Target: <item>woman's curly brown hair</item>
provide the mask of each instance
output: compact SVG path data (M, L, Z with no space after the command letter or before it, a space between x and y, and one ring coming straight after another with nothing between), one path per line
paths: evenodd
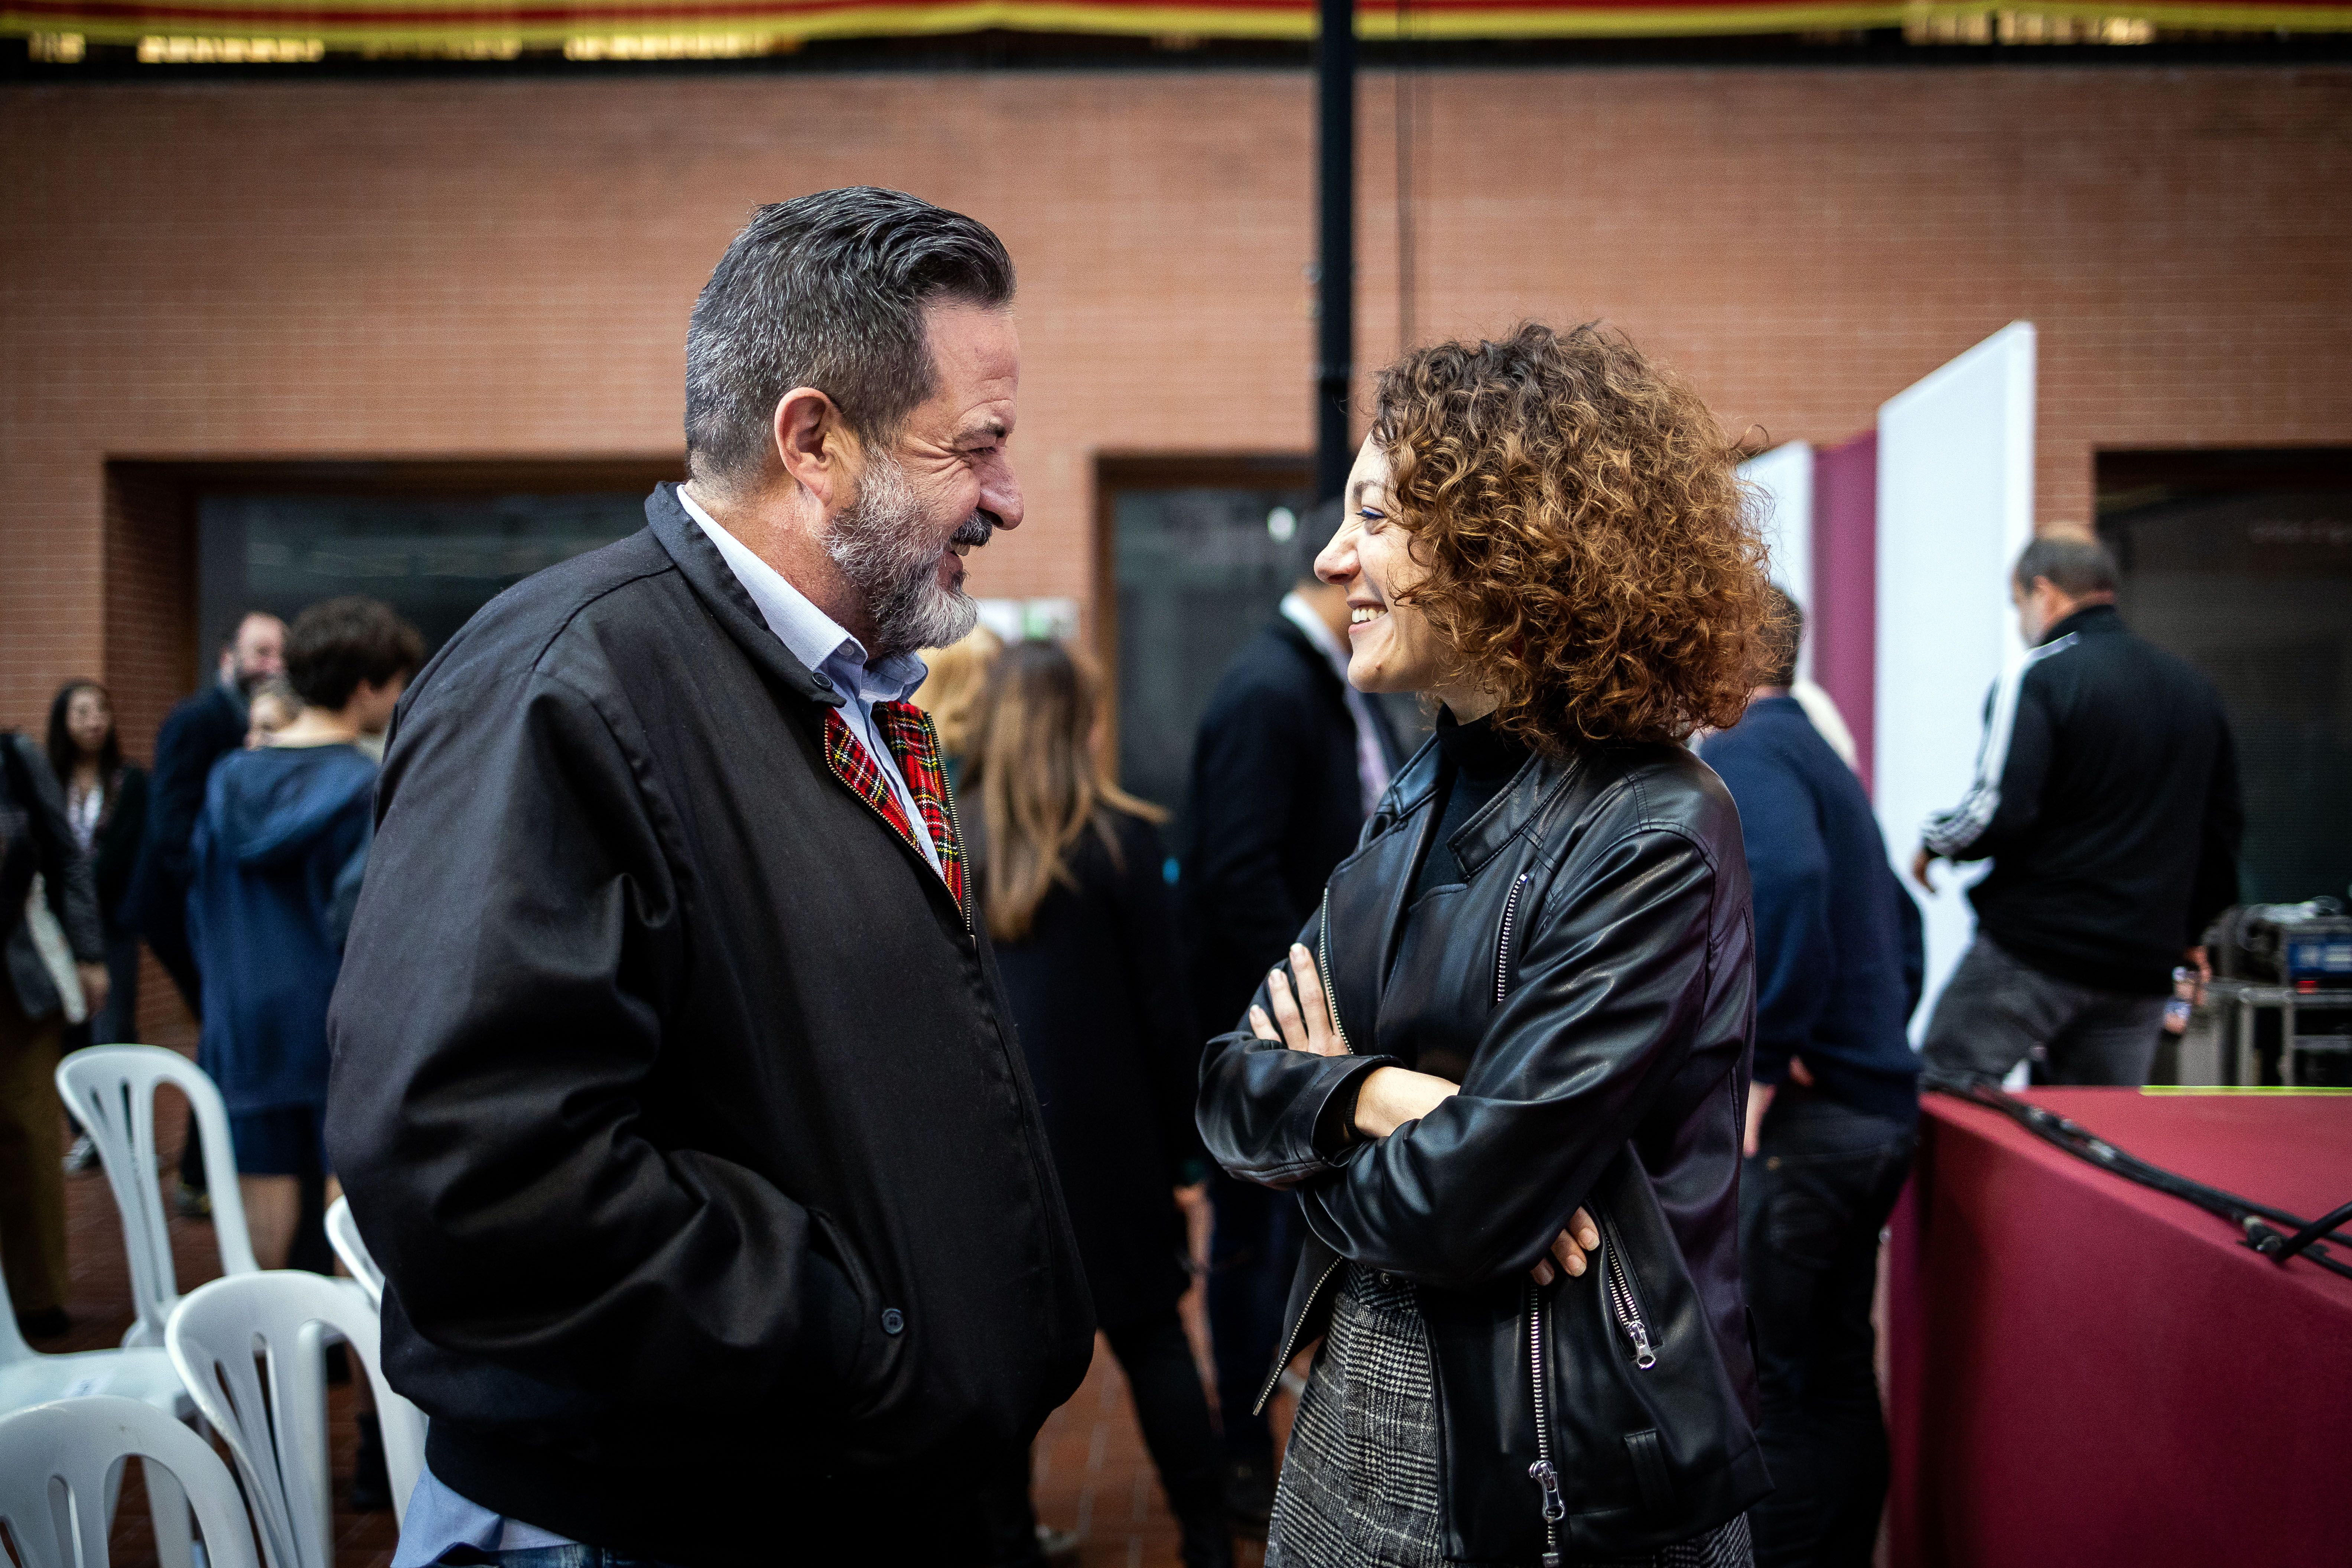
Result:
M1764 539L1736 467L1739 455L1696 395L1617 334L1589 324L1564 333L1528 322L1501 341L1435 345L1412 352L1380 374L1372 437L1391 464L1391 503L1429 576L1397 597L1419 609L1472 682L1499 697L1496 727L1555 753L1579 742L1682 740L1697 728L1736 722L1752 684L1767 609Z

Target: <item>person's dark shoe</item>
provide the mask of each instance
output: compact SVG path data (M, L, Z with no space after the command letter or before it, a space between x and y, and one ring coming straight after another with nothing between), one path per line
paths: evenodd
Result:
M1078 1560L1080 1542L1076 1531L1058 1529L1040 1522L1034 1531L1039 1554L1050 1568L1071 1568Z
M352 1480L349 1494L349 1506L353 1512L384 1511L392 1508L393 1499L378 1416L363 1412L355 1416L359 1433L359 1443Z
M211 1198L207 1191L192 1186L183 1180L176 1184L174 1194L174 1206L179 1217L192 1219L210 1219L212 1213Z
M1224 1491L1225 1512L1234 1531L1248 1539L1265 1540L1274 1500L1275 1481L1271 1464L1264 1461L1235 1459L1227 1461Z
M28 1342L61 1338L70 1333L72 1324L69 1316L61 1306L15 1314L16 1324L21 1336Z

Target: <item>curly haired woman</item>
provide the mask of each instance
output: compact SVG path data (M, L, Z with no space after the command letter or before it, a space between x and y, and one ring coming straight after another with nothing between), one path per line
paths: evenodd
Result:
M1280 1357L1323 1334L1279 1479L1268 1568L1544 1563L1747 1564L1745 1510L1769 1487L1754 1436L1755 1394L1735 1248L1753 986L1748 884L1737 814L1721 784L1677 742L1741 712L1765 610L1762 546L1733 469L1736 455L1696 395L1613 334L1525 325L1506 340L1416 351L1380 377L1375 423L1349 477L1344 524L1316 563L1352 605L1350 682L1366 690L1427 692L1440 703L1435 740L1398 774L1289 959L1204 1063L1198 1119L1212 1152L1236 1176L1298 1192L1310 1228Z

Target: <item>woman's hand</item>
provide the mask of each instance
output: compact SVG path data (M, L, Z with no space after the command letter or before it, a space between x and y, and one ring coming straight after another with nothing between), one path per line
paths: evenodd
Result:
M1253 1004L1248 1019L1257 1038L1281 1041L1288 1048L1328 1057L1348 1054L1332 1022L1332 1016L1313 957L1302 945L1293 943L1289 955L1291 971L1296 976L1296 987L1279 966L1271 972L1267 984L1275 1015L1270 1020L1265 1009Z
M1286 1048L1324 1056L1347 1054L1333 1027L1329 1006L1311 953L1296 943L1290 951L1290 976L1276 967L1267 982L1275 1016L1254 1004L1248 1016L1256 1037L1283 1043ZM1402 1124L1421 1119L1460 1090L1450 1079L1385 1065L1367 1075L1358 1095L1354 1123L1360 1135L1375 1139L1388 1136ZM1547 1260L1538 1261L1530 1271L1538 1286L1549 1285L1555 1277L1554 1265L1574 1278L1586 1272L1588 1253L1599 1247L1599 1234L1587 1211L1580 1207L1551 1244Z
M1529 1272L1539 1286L1548 1286L1555 1276L1551 1260L1556 1260L1559 1268L1572 1277L1580 1277L1587 1270L1587 1254L1599 1247L1597 1228L1585 1209L1580 1206L1568 1226L1551 1243L1548 1260L1539 1260Z
M1369 1138L1386 1137L1406 1123L1420 1120L1459 1091L1459 1086L1449 1079L1397 1067L1383 1066L1366 1076L1357 1099L1354 1123L1359 1133Z

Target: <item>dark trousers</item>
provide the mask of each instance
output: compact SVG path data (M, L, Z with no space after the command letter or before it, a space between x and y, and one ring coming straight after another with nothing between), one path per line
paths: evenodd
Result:
M1183 1560L1188 1565L1230 1563L1230 1542L1223 1519L1221 1464L1206 1397L1181 1320L1172 1304L1163 1315L1104 1326L1104 1333L1128 1380L1142 1436L1181 1531ZM998 1548L991 1561L1000 1568L1031 1568L1042 1562L1029 1496L1030 1459L1025 1450L1016 1458L1009 1456L988 1529Z
M135 933L117 927L110 921L107 928L105 965L109 975L109 997L105 1007L77 1026L68 1026L63 1048L68 1054L91 1046L137 1042L138 984L140 970L140 941Z
M1220 1172L1212 1176L1211 1194L1214 1220L1206 1301L1214 1352L1224 1450L1228 1458L1271 1466L1272 1434L1264 1416L1253 1411L1269 1373L1305 1235L1296 1195L1236 1180Z
M2140 1086L2147 1081L2168 997L2104 992L2042 973L1979 933L1966 950L1941 994L1927 1029L1921 1050L1931 1079L1946 1083L2000 1082L2017 1064L2038 1052L2050 1082L2070 1085Z
M1759 1436L1776 1489L1749 1512L1758 1564L1846 1564L1868 1568L1889 1478L1886 1436L1874 1368L1874 1335L1870 1317L1881 1232L1908 1173L1916 1140L1914 1126L1862 1113L1792 1083L1780 1088L1761 1126L1759 1154L1745 1161L1740 1194L1742 1279L1755 1322L1762 1420Z
M61 1166L63 1110L54 1083L64 1025L58 1014L37 1022L26 1017L6 976L0 973L0 1261L13 1310L19 1316L64 1307L68 1288L64 1176Z

